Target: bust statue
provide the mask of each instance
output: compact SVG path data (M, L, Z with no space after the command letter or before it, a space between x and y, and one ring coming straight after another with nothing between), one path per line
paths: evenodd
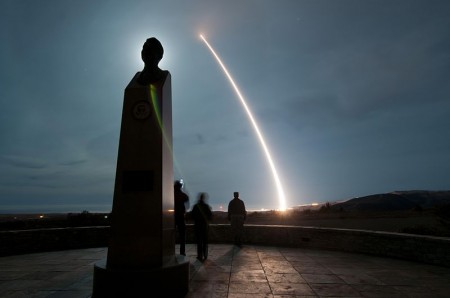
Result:
M159 80L163 78L165 74L165 71L161 70L158 66L159 61L162 59L164 51L162 46L160 42L156 38L152 37L147 39L143 46L141 53L141 58L145 64L144 69L140 73L137 79L138 82L143 85L147 85L151 83Z

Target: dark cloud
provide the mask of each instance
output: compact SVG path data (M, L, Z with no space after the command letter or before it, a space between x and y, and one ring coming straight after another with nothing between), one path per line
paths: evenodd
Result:
M60 165L67 166L71 166L85 163L89 160L86 159L82 159L84 160L75 160L63 162L60 163Z
M203 136L204 135L198 134L197 134L195 135L196 143L200 145L201 145L205 144L205 140Z
M1 156L1 160L2 160L4 164L10 165L14 167L22 168L35 169L42 169L47 167L47 163L46 161L34 158L22 156L7 156L3 155L5 156Z

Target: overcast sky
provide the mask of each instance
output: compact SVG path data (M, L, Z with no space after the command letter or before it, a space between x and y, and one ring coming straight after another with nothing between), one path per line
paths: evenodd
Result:
M241 90L265 138L284 188L288 206L347 199L353 197L400 190L450 190L450 1L382 1L343 0L247 1L243 0L211 1L75 1L64 0L44 1L0 0L0 213L28 211L111 211L124 89L134 75L144 67L139 53L146 38L155 37L161 41L165 52L159 66L172 74L174 178L184 178L186 191L194 204L199 192L207 192L213 209L225 208L234 191L239 191L248 209L278 209L277 189L265 156L241 103L215 60L198 35L202 32L222 59Z

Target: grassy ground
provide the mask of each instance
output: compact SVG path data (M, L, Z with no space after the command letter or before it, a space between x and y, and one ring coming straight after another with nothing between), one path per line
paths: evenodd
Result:
M426 235L450 237L450 225L449 221L441 216L438 216L434 210L411 211L385 212L302 212L294 211L280 212L276 211L256 212L249 212L247 217L246 224L269 225L287 225L334 228L353 229L407 233ZM63 213L50 214L0 214L0 230L13 230L43 228L72 227L75 226L91 226L110 225L110 219L109 214L105 213L90 213L86 211L82 213L62 214ZM227 213L223 212L215 211L213 217L212 224L228 224Z
M450 237L450 227L444 223L441 218L434 213L432 209L418 212L414 211L388 212L332 212L328 213L314 212L310 213L298 212L277 212L273 211L267 212L253 212L248 214L246 224L310 226L317 227L372 230L375 231L398 232L427 235L444 236ZM226 217L226 212L214 212L214 223L223 224L229 223Z

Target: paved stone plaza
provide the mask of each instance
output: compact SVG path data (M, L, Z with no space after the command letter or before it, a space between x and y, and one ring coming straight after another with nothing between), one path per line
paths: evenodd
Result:
M213 297L253 298L266 297L283 298L296 297L450 297L450 268L399 260L333 251L261 246L245 246L239 248L230 244L211 244L209 257L203 264L196 259L196 248L194 244L187 244L187 253L190 258L190 291L186 298ZM92 292L93 270L94 263L106 257L107 248L83 249L0 257L0 297L90 297Z

